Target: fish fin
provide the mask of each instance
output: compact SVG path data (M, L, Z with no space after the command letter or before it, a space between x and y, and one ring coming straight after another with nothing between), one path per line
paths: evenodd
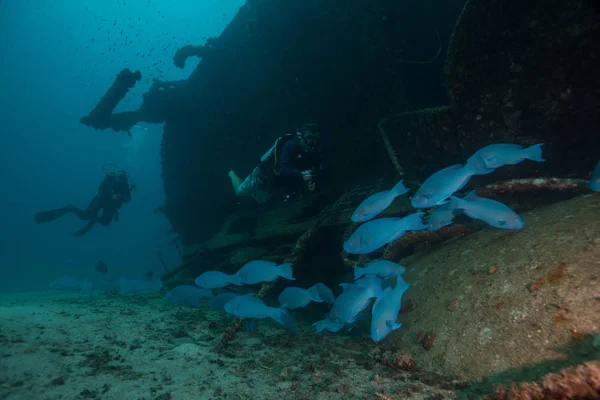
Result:
M404 230L399 230L396 234L392 236L388 242L385 244L390 243L399 239L408 231ZM381 245L380 247L382 247Z
M365 269L360 267L356 265L353 266L354 276L354 280L358 279L359 278L364 275L364 271Z
M540 162L544 162L546 161L543 157L541 146L544 144L542 143L534 145L533 145L525 149L524 152L529 160Z
M503 220L497 220L497 223L499 227L502 227L507 225L507 222Z
M463 199L463 200L470 201L474 201L481 200L481 196L480 198L476 193L476 190L473 190L467 194Z
M430 224L427 229L428 231L433 232L437 231L437 230L442 228L443 226L434 227L434 226Z
M396 323L394 324L392 329L395 330L399 329L402 325L401 323Z
M297 332L296 331L294 323L294 317L286 311L279 308L272 308L271 318L285 327L293 333Z
M290 280L296 280L293 276L293 272L292 265L294 264L288 263L286 264L282 264L279 266L280 270L280 276L285 279Z
M408 192L409 191L408 187L407 189L403 183L403 180L402 180L396 184L390 191L394 196L395 197L402 195Z
M468 160L464 167L467 169L470 175L483 175L488 174L494 171L494 169L488 168L486 162L479 153L474 153Z

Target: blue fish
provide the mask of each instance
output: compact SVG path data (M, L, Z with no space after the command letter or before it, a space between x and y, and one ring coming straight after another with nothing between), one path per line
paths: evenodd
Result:
M370 221L358 227L356 230L343 245L345 251L350 254L365 254L370 253L389 243L394 241L403 236L406 231L411 231L425 229L428 227L422 223L421 217L425 213L415 213L403 218L381 218Z
M295 287L286 287L280 294L278 298L281 309L292 309L299 308L303 307L307 305L311 302L323 302L323 301L316 292L306 289Z
M222 272L218 271L208 271L198 276L195 280L195 284L200 287L204 289L211 289L222 288L228 286L232 284L238 285L239 284L233 281L233 275L226 274Z
M343 288L343 293L354 288L368 288L374 286L378 286L383 290L389 285L386 279L381 278L377 276L369 275L358 279L352 283L342 283L338 285Z
M162 289L163 285L161 279L145 280L120 278L117 282L119 289L119 293L123 295L130 295L146 293L150 292L159 291Z
M428 230L433 232L446 226L452 224L454 219L456 215L456 210L450 209L447 206L447 204L443 204L445 205L438 206L430 216L428 222Z
M375 343L386 337L392 331L401 327L403 325L395 323L401 307L401 299L404 292L411 286L399 276L393 290L388 288L384 294L375 301L372 311L371 330L370 334L371 338Z
M224 308L226 312L239 318L249 318L258 319L271 318L291 331L295 333L294 318L287 312L280 308L269 307L256 297L255 294L248 294L238 296L225 303Z
M486 166L484 161L478 155L474 155L470 163L464 165L456 164L438 171L425 180L425 181L417 191L411 201L413 208L428 208L443 204L448 197L465 186L472 176L478 174L483 174L491 172Z
M589 185L590 189L594 191L600 191L600 161L599 161L596 166L591 178Z
M263 282L270 282L279 277L289 280L296 280L292 275L292 264L286 264L276 265L276 263L265 261L250 261L240 268L232 278L232 282L238 285L251 284L255 284Z
M331 305L335 302L335 297L331 289L322 283L317 283L308 289L308 290L313 292L317 295L325 302Z
M324 330L332 332L337 332L347 326L355 322L359 314L368 307L372 298L380 296L384 293L379 285L374 284L366 287L360 287L353 285L338 297L329 313L324 320L319 321L313 324L316 328L316 332L319 333Z
M168 301L174 304L183 305L187 305L198 309L203 298L208 297L212 297L212 291L209 289L202 289L192 285L181 285L175 287L166 293L166 297Z
M368 197L356 208L351 218L352 221L358 223L367 221L375 217L388 207L392 203L395 198L408 192L409 190L404 185L402 179L390 190L379 192Z
M462 209L466 215L472 218L481 220L492 226L504 229L520 229L524 226L524 222L518 214L502 203L497 201L477 196L474 190L462 199L452 196L448 204L448 208L453 209Z
M49 287L56 290L71 291L88 291L92 290L92 282L86 279L80 281L68 276L63 276L54 280L49 283Z
M353 268L354 272L354 278L355 280L363 276L369 275L373 275L378 276L382 278L388 278L395 277L402 274L406 271L406 268L403 266L387 260L375 260L377 261L372 261L366 264L362 268L355 265Z
M217 295L213 298L209 304L209 308L216 310L223 311L224 311L224 308L225 304L231 300L239 295L239 294L234 293L230 292L224 292Z
M474 157L478 156L482 158L488 168L495 169L505 165L515 165L527 159L539 162L544 162L545 160L542 155L542 151L541 147L543 143L537 144L524 149L522 145L508 144L495 144L487 146L477 151L473 156L468 159L467 163L472 162L473 158Z

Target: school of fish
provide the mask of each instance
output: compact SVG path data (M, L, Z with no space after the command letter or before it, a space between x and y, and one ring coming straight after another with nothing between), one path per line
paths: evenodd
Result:
M255 260L244 264L234 275L216 271L206 271L195 279L195 285L180 285L167 292L166 297L171 303L199 308L209 298L208 307L249 321L249 329L254 330L256 320L269 318L295 334L296 329L292 310L304 307L313 302L326 304L331 308L323 319L313 324L318 334L325 330L331 332L350 331L356 322L366 318L371 305L370 338L377 343L402 326L397 320L402 304L402 296L411 286L403 278L406 267L387 260L372 261L362 266L353 266L354 281L340 284L342 292L336 297L333 291L321 282L307 288L288 286L278 296L279 307L268 306L253 293L222 292L213 296L213 290L234 286L254 285L280 278L294 282L292 264L279 264L263 260ZM424 181L411 199L411 204L417 211L401 218L375 218L390 206L396 198L409 192L402 180L389 190L374 194L362 201L350 218L354 223L362 223L343 244L343 249L350 254L369 254L402 237L406 232L424 230L433 231L452 224L455 217L461 213L473 219L477 219L497 228L514 230L524 228L524 222L519 215L501 202L478 196L474 190L461 198L453 195L468 183L472 176L488 174L505 165L514 165L526 160L544 162L541 143L528 147L512 144L493 144L479 150L469 157L464 165L455 164L434 173ZM114 282L122 294L137 294L163 288L160 280L137 281L122 278ZM67 277L62 277L50 283L52 288L64 290L92 290L88 281L77 281ZM600 161L592 173L589 188L594 191L600 191ZM419 210L435 208L424 223L426 213Z

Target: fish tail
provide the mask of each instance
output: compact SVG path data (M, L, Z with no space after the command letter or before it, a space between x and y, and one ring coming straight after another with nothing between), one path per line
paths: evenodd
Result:
M406 193L410 190L404 186L406 185L403 184L403 180L402 180L396 184L391 190L392 194L393 192L394 197L396 197Z
M318 321L314 323L313 322L313 326L316 328L316 332L317 334L325 330L329 322L326 318L325 320Z
M397 281L396 287L393 289L399 291L402 293L404 293L410 286L411 285L403 280L401 281Z
M464 209L465 205L465 200L459 198L454 196L450 196L445 206L449 209L455 210L458 209Z
M235 274L231 275L230 275L228 280L230 284L232 284L238 286L242 286L244 285L241 277Z
M422 230L427 228L427 225L423 223L422 217L426 214L423 212L418 212L413 214L415 219L413 224L410 228L409 230Z
M286 264L283 264L279 266L280 270L280 276L288 280L296 280L293 276L293 271L291 262Z
M324 299L320 296L318 286L321 283L317 283L308 289L309 294L310 292L311 297L311 301L316 302L324 302Z
M80 287L81 287L81 290L87 292L92 290L92 282L90 281L87 278L83 280Z
M524 150L525 155L526 153L526 158L533 161L542 162L546 161L543 157L541 146L544 144L540 143L529 147Z
M353 266L354 274L354 278L355 280L359 278L364 275L364 268L362 268L356 265Z
M285 327L293 333L296 333L294 317L286 311L280 308L271 308L272 312L271 313L271 318L277 322Z
M317 334L323 331L323 330L327 330L331 332L338 332L341 328L342 330L343 325L334 323L332 322L328 319L325 319L314 323L313 325L316 329Z

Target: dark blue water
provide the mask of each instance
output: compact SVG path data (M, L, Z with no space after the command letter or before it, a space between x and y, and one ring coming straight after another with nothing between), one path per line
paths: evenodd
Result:
M0 175L2 182L0 205L1 235L0 239L1 269L0 290L17 290L35 287L45 287L48 281L60 275L71 275L80 279L95 274L94 265L98 259L104 260L114 275L141 275L147 267L163 270L155 255L159 250L169 265L174 266L178 261L177 251L169 242L172 237L167 235L170 225L162 215L152 214L152 210L163 202L160 162L161 126L134 127L131 138L122 132L96 131L81 124L79 120L93 108L122 68L140 69L144 77L119 106L117 111L137 108L141 102L141 94L149 88L152 78L175 80L187 78L199 61L191 58L183 71L172 66L172 58L177 48L189 43L202 44L209 36L218 36L243 2L239 0L169 1L128 0L104 2L98 1L31 1L11 0L1 2L0 19L0 150ZM44 209L61 207L69 203L84 209L94 195L103 176L102 165L109 162L118 164L132 174L131 181L138 185L132 201L121 209L119 221L106 228L98 225L84 238L73 238L71 234L86 224L71 215L43 226L33 224L33 214Z

